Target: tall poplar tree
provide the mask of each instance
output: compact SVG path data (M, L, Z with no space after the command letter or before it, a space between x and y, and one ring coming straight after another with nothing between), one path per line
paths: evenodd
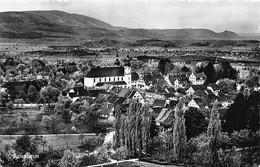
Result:
M150 119L148 116L148 112L146 107L142 106L143 105L134 101L129 106L126 114L122 114L119 112L121 112L119 108L117 108L116 122L115 129L116 127L115 134L115 145L116 147L125 146L128 150L131 156L138 156L143 153L142 152L146 150L147 142L149 138L149 125Z
M182 160L182 156L184 152L185 147L187 139L186 138L186 131L184 113L184 108L183 108L185 100L182 98L175 108L173 128L173 155L176 161L179 162Z
M218 154L219 143L219 139L221 127L221 122L219 118L219 115L217 107L218 106L218 102L216 100L213 105L213 107L211 111L210 121L208 127L207 132L207 136L209 140L210 156L210 162L212 167L216 167L220 165L218 163L219 159Z

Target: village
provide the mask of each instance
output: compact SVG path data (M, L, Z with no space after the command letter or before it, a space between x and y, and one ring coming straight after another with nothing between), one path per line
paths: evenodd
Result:
M95 142L109 143L115 139L112 134L121 135L128 135L117 130L121 114L125 117L135 117L139 114L148 114L149 121L142 124L143 128L149 125L152 137L150 145L154 146L154 141L157 135L172 136L175 127L177 107L185 114L186 137L190 140L204 132L212 118L212 111L217 108L220 119L226 131L234 132L227 126L229 117L227 112L231 112L233 106L238 105L236 101L238 96L248 97L255 92L259 93L260 85L259 73L260 69L260 64L255 61L233 61L222 56L224 52L207 52L215 56L201 56L204 52L198 51L167 51L153 47L149 50L144 49L100 49L96 48L86 49L92 53L90 57L84 58L61 57L61 59L56 59L32 56L31 52L35 55L37 51L30 51L23 54L11 56L4 55L1 64L0 93L1 97L1 127L0 131L1 135L28 135L37 135L42 136L39 143L43 143L43 152L61 149L61 144L49 140L46 136L61 134L66 135L72 139L63 141L71 148L79 148L85 155L84 150L92 151L96 147L101 145ZM52 47L47 52L64 53L82 50L77 47ZM161 148L164 153L157 151L149 152L157 155L152 159L163 156L167 160L167 152L171 145ZM7 147L2 143L12 144L15 140L0 143L1 148ZM241 53L249 58L252 53L246 52ZM105 160L99 162L109 162L106 156ZM229 52L233 56L240 55ZM115 158L121 160L127 157ZM174 53L179 55L168 56ZM91 134L97 134L96 138ZM119 155L113 152L109 154ZM195 57L194 53L200 56Z

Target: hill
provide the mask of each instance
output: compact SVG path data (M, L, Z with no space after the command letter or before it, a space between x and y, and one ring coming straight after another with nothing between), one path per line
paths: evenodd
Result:
M87 40L108 39L133 40L142 39L175 39L179 40L208 39L226 39L230 40L237 39L241 39L240 36L230 31L225 31L221 33L217 33L211 30L205 29L133 29L121 27L115 27L109 24L94 18L88 17L83 15L75 14L71 14L61 11L54 10L50 11L35 11L13 12L4 12L0 13L0 37L4 38L15 39L19 38L32 39L36 39L41 38L45 39L50 38L54 38L80 39Z

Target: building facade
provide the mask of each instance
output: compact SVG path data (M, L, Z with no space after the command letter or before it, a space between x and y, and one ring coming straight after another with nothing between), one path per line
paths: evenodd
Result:
M92 68L84 78L84 86L86 87L99 88L103 88L106 86L118 86L124 88L131 88L131 67L129 66L123 66L119 67L100 67Z

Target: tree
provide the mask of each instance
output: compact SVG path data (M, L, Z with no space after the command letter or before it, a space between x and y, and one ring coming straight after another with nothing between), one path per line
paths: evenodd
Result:
M247 107L247 128L254 132L258 130L259 130L259 126L260 114L259 115L260 107L260 92L258 91L253 91L249 96L246 103Z
M146 152L147 145L149 138L149 119L147 107L143 106L135 101L133 101L129 106L127 110L127 114L125 115L121 114L121 111L119 107L117 107L116 112L116 125L115 142L115 146L117 147L126 146L127 150L129 151L129 155L136 156L137 156L141 155L143 151Z
M61 123L60 119L59 119L55 116L51 116L51 121L49 127L49 128L51 132L52 133L54 134L58 133L59 129L60 121Z
M239 93L236 98L233 104L232 103L226 112L223 124L223 130L226 132L231 133L236 130L237 131L238 131L247 127L247 114L246 97L241 93Z
M178 104L176 106L174 110L175 110L174 115L173 132L173 155L176 161L179 162L183 160L183 155L185 148L187 138L186 137L186 131L184 114L183 109L184 103L185 101L183 97Z
M211 111L210 121L208 127L207 132L207 136L209 139L210 157L210 162L212 167L218 167L219 165L218 148L219 150L219 140L221 127L221 123L219 117L218 108L217 110L218 103L216 100L213 105L213 107Z
M223 61L221 64L222 68L221 73L219 76L220 76L220 78L237 79L237 71L233 68L232 67L228 61Z
M7 111L12 111L14 109L14 105L12 101L10 101L6 103L6 107Z
M206 83L215 83L216 79L216 72L212 62L209 62L207 66L205 68L204 72L207 77Z
M26 94L22 89L19 93L17 98L22 99L25 101L26 99Z
M234 80L226 79L221 79L220 81L219 79L218 86L219 86L221 91L225 93L229 93L236 89L236 82Z
M50 86L45 87L47 88L42 88L40 92L40 97L39 101L42 101L45 105L47 102L48 106L48 110L52 111L54 110L54 106L53 106L50 104L58 101L59 94L60 96L60 92L57 88Z
M159 62L158 66L159 72L163 75L165 75L165 69L167 61L169 63L171 63L171 61L167 58L162 58Z
M50 116L44 115L41 122L46 129L50 128L50 126L52 119Z
M79 166L80 163L78 158L76 156L74 152L68 149L67 148L64 152L63 156L60 163L60 167L75 167Z
M66 123L70 123L71 121L71 117L70 110L66 109L65 108L62 112L62 118L65 124Z
M36 102L37 101L39 97L39 93L37 89L32 85L30 85L28 89L27 96L28 99L32 102Z
M18 153L25 155L24 154L28 152L31 154L35 154L37 153L38 145L35 139L32 138L28 135L24 135L22 136L17 138L15 144L14 143L15 149Z
M149 131L150 135L150 136L152 139L157 136L158 136L159 129L158 128L156 124L155 118L153 117L152 116L150 123Z
M185 116L184 114L185 120L186 132L187 140L189 140L189 139L197 136L204 132L206 132L208 124L208 123L205 118L203 114L196 108L191 107L186 111L185 112Z

